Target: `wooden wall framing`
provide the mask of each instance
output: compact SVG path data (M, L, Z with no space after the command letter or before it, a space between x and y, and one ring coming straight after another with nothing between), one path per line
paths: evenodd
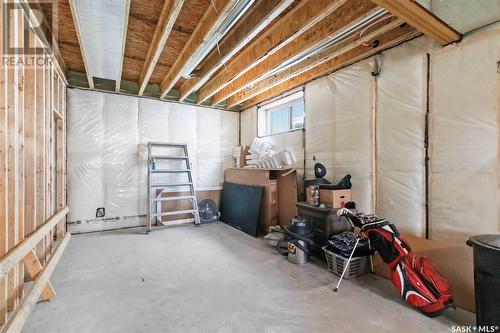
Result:
M0 332L19 332L33 306L39 300L48 300L55 294L48 280L70 236L66 231L66 134L65 128L66 102L66 86L63 79L59 76L49 55L41 49L42 43L33 31L23 33L28 25L21 8L8 11L3 0L0 7L0 50L2 57L0 76L0 210ZM9 45L18 49L14 53L6 53L3 45L5 34L9 34ZM41 48L31 55L22 48L29 43L31 47ZM9 29L4 29L4 20L9 20Z

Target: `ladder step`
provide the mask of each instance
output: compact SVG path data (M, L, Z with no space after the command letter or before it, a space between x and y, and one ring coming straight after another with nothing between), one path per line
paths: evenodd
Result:
M157 221L157 225L166 226L180 225L182 224L193 223L193 221L196 225L196 219L194 218L188 218L186 219L181 219L165 221Z
M163 183L151 184L151 187L165 187L182 186L190 186L194 184L191 182L186 182L184 183Z
M152 146L170 147L184 147L188 146L185 144L169 143L153 142L148 143Z
M174 160L185 160L190 158L187 156L178 156L160 155L152 155L151 158L153 159L157 159Z
M173 211L158 213L153 214L151 215L155 217L166 216L178 215L187 214L195 214L196 212L196 210L192 209L191 210L187 210Z
M151 172L154 173L176 173L191 172L191 169L152 169Z
M176 196L174 197L165 197L155 198L152 200L156 202L165 201L170 201L187 200L196 198L193 196Z

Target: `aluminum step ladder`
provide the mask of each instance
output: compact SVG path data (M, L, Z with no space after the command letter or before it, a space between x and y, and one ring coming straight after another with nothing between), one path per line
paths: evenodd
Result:
M148 209L146 227L146 233L151 232L152 220L154 219L156 225L167 225L168 223L191 222L194 220L195 226L200 224L197 200L192 177L191 165L188 153L187 144L152 142L148 142L148 197L147 195ZM162 208L162 202L172 202L174 201L186 201L190 202L191 209L164 211ZM175 220L163 221L161 217L170 216L186 215L187 214L193 215L193 219L189 220ZM178 195L174 196L167 195L176 189L189 188L189 194ZM167 177L172 178L173 175L183 175L188 176L182 181L176 181L161 179ZM176 164L176 168L165 168L165 164ZM173 150L181 153L172 154L168 154Z

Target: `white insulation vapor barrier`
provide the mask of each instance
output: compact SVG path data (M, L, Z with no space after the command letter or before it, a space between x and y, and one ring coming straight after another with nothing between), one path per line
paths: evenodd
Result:
M497 65L500 53L500 23L490 28L468 37L458 46L446 48L433 54L431 58L431 130L430 137L432 148L431 163L430 212L431 222L430 227L431 239L445 239L463 243L471 234L500 233L499 160L499 140L500 76Z
M70 209L68 220L71 232L76 233L144 225L147 203L147 145L148 141L183 143L187 143L192 165L196 191L219 189L223 181L223 170L233 165L231 149L238 145L238 114L200 107L113 94L70 89L68 95L67 151L68 155L68 205ZM105 217L96 217L97 208L105 208Z
M421 237L425 237L425 127L427 72L427 60L426 55L428 38L420 38L383 53L382 70L376 85L377 100L376 139L377 144L376 171L377 190L376 195L376 211L378 215L389 219L396 224L401 232Z
M114 80L119 80L121 72L122 60L122 54L127 11L127 0L109 0L101 1L79 0L69 0L73 2L76 16L76 20L81 36L81 40L87 66L90 76Z
M371 119L371 73L373 66L371 60L361 62L323 78L314 81L306 85L305 91L306 135L306 178L314 178L313 166L317 162L322 163L327 169L326 180L336 183L347 174L352 174L352 198L357 204L358 209L365 212L373 212L372 201L372 182Z

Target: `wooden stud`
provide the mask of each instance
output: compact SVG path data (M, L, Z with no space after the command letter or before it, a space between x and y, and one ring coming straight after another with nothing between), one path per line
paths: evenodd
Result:
M448 25L439 18L423 7L416 0L370 0L379 6L384 8L396 16L400 18L418 30L444 45L459 41L461 40L461 35L455 30Z
M317 78L323 76L368 57L383 50L394 46L420 35L421 33L417 31L410 26L406 25L400 29L394 30L376 38L379 43L377 48L368 48L363 45L358 46L352 50L319 65L276 86L248 100L242 104L242 109L246 109L274 97L300 86Z
M190 60L205 44L208 40L216 31L221 24L227 17L237 0L211 0L211 4L196 27L177 59L161 83L161 98L165 98L165 97L173 87L178 80L180 79L185 66Z
M373 3L362 0L353 0L344 5L297 38L292 41L287 45L271 55L259 65L248 71L219 92L213 95L211 104L215 105L225 100L229 97L264 78L269 76L276 67L298 55L305 54L314 50L320 45L330 40L337 34L356 22L363 19L379 10ZM340 11L343 15L338 15Z
M203 62L203 66L196 77L186 81L180 89L180 101L184 100L193 92L197 90L220 68L253 39L256 35L262 31L289 6L293 3L293 0L267 0L258 2L242 20L230 31L228 36L222 41L220 46L210 54Z
M289 43L344 4L348 0L304 0L297 4L294 8L281 18L228 63L223 70L216 74L199 92L198 103L202 103L236 79L265 60L271 55Z
M18 72L16 66L9 66L7 70L8 74L8 78L7 117L8 121L7 126L7 132L8 148L7 152L8 166L7 172L8 192L8 251L12 250L17 244L18 240L19 222L19 215L18 204L19 200L18 181L18 170L19 166L18 161L18 139L17 130L19 125L18 120L19 111L17 107L18 95ZM17 287L18 281L18 266L16 261L16 265L12 267L7 277L8 281L8 292L7 307L8 311L13 311L17 305L18 293ZM14 47L18 46L17 16L14 11L11 11L9 19L11 28L8 32L10 35L10 41L14 41Z
M0 155L0 213L2 214L0 218L5 223L1 223L0 236L0 257L3 257L7 253L8 233L8 216L7 203L8 197L7 188L8 190L7 167L7 111L8 111L5 85L7 84L6 78L7 74L7 69L2 62L0 69ZM5 278L0 278L0 325L4 324L7 318L7 282ZM4 44L3 46L5 29L0 29L0 51L3 57ZM4 25L3 18L3 3L0 7L0 27Z
M25 44L24 21L24 11L17 12L17 34L18 52L17 56L20 61L17 67L17 111L18 115L17 119L18 123L17 128L17 148L18 164L17 168L18 177L17 175L18 207L18 214L17 243L21 242L25 236L25 177L25 167L24 140L25 136L24 129L24 111L25 107L24 103L24 99L26 63L26 57L24 49ZM18 272L17 280L16 293L19 300L23 297L24 289L24 266L20 261L17 268Z
M36 68L37 73L36 76L37 81L36 98L36 141L37 145L36 150L36 184L35 188L36 194L36 227L43 224L47 218L45 210L46 205L45 186L46 173L45 170L45 159L47 155L46 148L46 129L45 125L46 101L46 78L45 80L46 72L46 62L44 61L42 65ZM44 241L37 245L37 255L41 258L43 257ZM45 55L37 54L45 59L47 59Z
M357 39L350 39L332 46L317 54L312 56L293 66L287 69L282 72L260 81L254 84L251 89L245 89L230 97L227 101L227 107L231 108L271 88L305 72L317 66L359 46L367 43L376 37L396 28L405 22L399 19L394 19L373 31Z
M36 229L36 143L36 114L37 80L36 76L37 72L37 64L35 63L31 68L27 68L25 79L25 107L24 111L25 125L25 174L26 206L26 215L25 232L27 236ZM35 36L30 31L30 40L34 41Z
M139 82L139 95L142 95L147 85L167 41L176 20L181 10L185 0L174 0L172 1L165 1L160 17L157 24L156 29L147 54L141 74Z
M65 179L64 177L65 169L64 142L64 119L57 119L56 122L56 175L56 195L57 209L59 210L65 207L64 191L65 187ZM66 222L63 218L57 226L57 238L61 239L64 237L66 229Z

